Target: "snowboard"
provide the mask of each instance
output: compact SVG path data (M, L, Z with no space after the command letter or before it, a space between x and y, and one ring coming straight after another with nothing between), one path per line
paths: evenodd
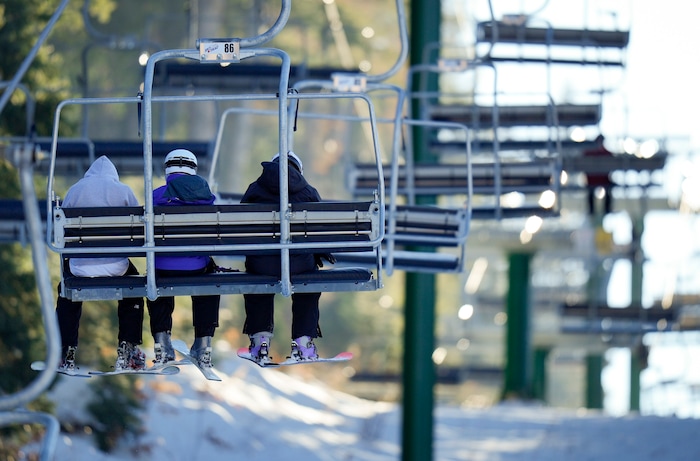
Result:
M270 362L262 364L254 360L251 356L247 347L238 348L237 354L239 357L250 361L263 368L273 368L283 366L318 363L335 362L341 362L351 360L354 355L350 352L342 352L333 357L327 357L329 358L322 357L312 360L303 360L299 361L293 358L289 357L284 361L280 362Z
M285 361L279 363L280 366L284 366L304 364L320 363L331 362L342 362L351 360L353 358L353 354L350 352L342 352L332 357L320 357L316 359L310 360L297 360L291 357L287 357Z
M222 381L220 377L210 368L199 367L197 360L193 358L190 354L190 349L183 340L174 339L172 341L172 345L175 350L183 356L191 363L196 366L205 377L207 379L213 381Z
M76 377L89 378L92 376L88 373L82 372L77 368L73 370L65 370L57 369L56 372L63 375ZM46 369L46 365L44 361L36 361L32 362L30 366L32 370L39 371L43 371Z

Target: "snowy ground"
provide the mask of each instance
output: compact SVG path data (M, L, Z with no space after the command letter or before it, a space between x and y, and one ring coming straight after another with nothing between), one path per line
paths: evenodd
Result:
M250 363L233 359L217 369L224 382L207 382L193 366L183 366L180 375L142 377L147 398L146 433L109 456L97 450L89 436L61 434L54 459L62 461L120 461L125 460L174 461L250 460L339 461L392 461L401 459L401 414L398 405L363 400L331 389L320 382L311 382L273 370L263 370ZM445 406L435 409L434 461L503 461L520 460L543 461L600 461L691 460L700 459L700 420L647 417L611 418L596 412L579 412L522 404L509 403L481 410ZM77 404L89 379L63 378L52 394L58 405L61 420L81 420L82 410ZM310 365L327 367L329 374L340 373L341 365Z

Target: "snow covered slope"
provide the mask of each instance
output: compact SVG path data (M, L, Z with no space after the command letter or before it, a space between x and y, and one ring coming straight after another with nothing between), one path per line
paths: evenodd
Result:
M368 401L330 389L322 383L305 381L276 370L266 370L239 359L230 359L217 368L223 382L209 382L192 366L183 366L181 374L173 376L140 376L147 401L145 419L146 431L135 440L124 440L117 452L107 455L96 449L89 435L62 434L56 449L56 461L121 461L142 459L152 461L274 460L285 461L393 461L401 459L401 412L397 405ZM530 460L535 461L587 460L642 461L700 459L700 445L695 438L700 431L700 420L647 417L612 418L596 412L561 410L520 403L508 403L487 409L470 409L455 407L439 407L435 414L435 461L471 460L488 461ZM51 394L58 403L58 415L63 420L84 420L85 414L79 404L84 397L83 387L91 380L64 377ZM340 373L342 365L318 365L328 367L328 374Z

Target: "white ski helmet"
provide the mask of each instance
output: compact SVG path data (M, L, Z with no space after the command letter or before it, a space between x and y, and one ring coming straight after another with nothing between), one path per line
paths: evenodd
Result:
M293 166L303 175L303 164L301 159L293 152L289 150L288 155L288 163ZM271 160L273 162L278 161L280 153L276 153Z
M191 151L184 149L175 149L167 154L164 161L165 171L166 176L175 173L183 173L191 175L196 175L198 165L196 156Z

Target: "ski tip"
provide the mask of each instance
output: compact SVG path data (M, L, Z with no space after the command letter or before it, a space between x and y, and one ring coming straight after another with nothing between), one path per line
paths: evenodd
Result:
M353 357L353 353L349 352L341 352L335 356L336 359L349 360L351 360Z
M73 371L56 369L56 373L61 374L67 376L89 378L91 375L75 370ZM35 361L30 364L30 368L35 371L46 371L46 366L45 362L41 361Z
M179 373L180 372L180 368L176 366L167 366L159 370L160 374L169 375L174 375Z
M182 355L185 356L189 355L190 349L190 348L183 340L177 339L172 339L171 343L175 351L176 351Z

